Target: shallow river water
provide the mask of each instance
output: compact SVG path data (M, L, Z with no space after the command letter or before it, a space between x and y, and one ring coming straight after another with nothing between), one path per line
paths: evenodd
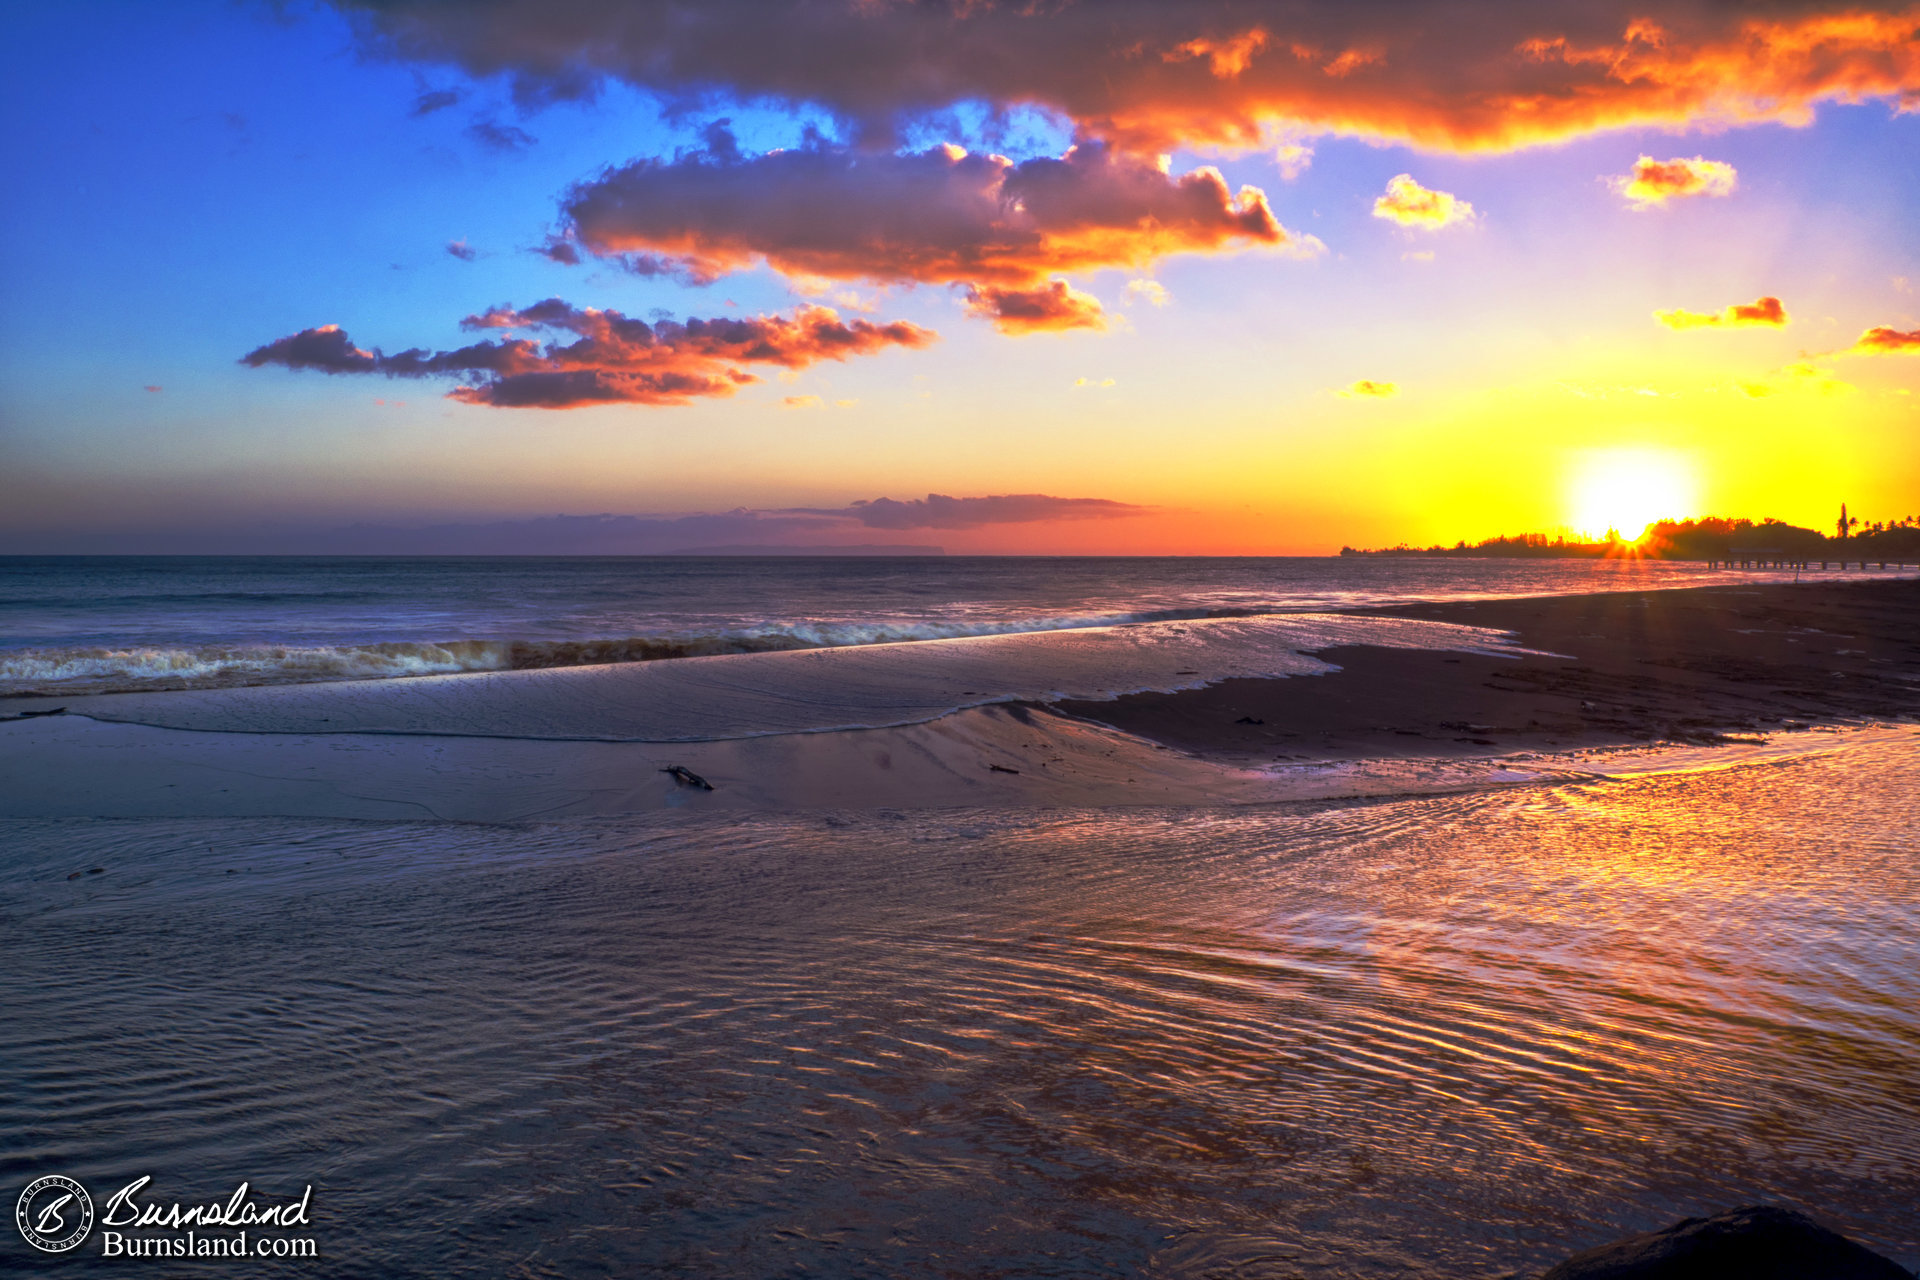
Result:
M1762 1200L1798 1206L1913 1268L1920 1253L1920 846L1911 826L1920 759L1908 737L1747 768L1444 796L1219 810L909 811L771 818L653 817L510 826L292 821L15 821L1 824L0 922L8 962L0 1030L0 1187L57 1170L103 1192L150 1174L157 1199L223 1198L242 1178L273 1197L310 1185L319 1262L277 1264L274 1274L362 1276L1503 1276L1534 1273L1572 1251L1682 1216ZM29 1257L15 1239L3 1254L8 1272L234 1275L232 1261L141 1263Z

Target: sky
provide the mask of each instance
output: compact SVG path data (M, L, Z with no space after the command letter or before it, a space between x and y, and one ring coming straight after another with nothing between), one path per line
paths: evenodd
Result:
M1801 0L1350 5L1203 0L1180 4L902 0L106 4L0 5L0 232L0 552L488 549L647 551L693 546L899 544L1004 553L1298 554L1540 531L1589 533L1711 513L1831 527L1841 502L1867 521L1920 515L1920 8Z

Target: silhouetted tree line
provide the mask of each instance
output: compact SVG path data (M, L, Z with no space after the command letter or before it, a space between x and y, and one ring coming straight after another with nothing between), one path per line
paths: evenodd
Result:
M1737 560L1743 552L1813 560L1866 559L1920 559L1920 518L1867 523L1844 516L1846 536L1833 536L1771 518L1761 520L1709 518L1656 522L1635 541L1624 540L1612 531L1605 540L1587 542L1533 533L1490 538L1471 545L1462 540L1450 547L1439 544L1417 549L1404 543L1392 548L1364 550L1343 546L1340 555L1523 558L1578 558L1635 557L1678 560Z

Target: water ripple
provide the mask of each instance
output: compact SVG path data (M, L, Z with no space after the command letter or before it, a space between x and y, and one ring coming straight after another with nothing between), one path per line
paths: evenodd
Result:
M57 1168L105 1191L147 1172L184 1199L248 1180L270 1192L314 1183L323 1275L1493 1276L1520 1273L1607 1237L1756 1198L1799 1204L1909 1264L1920 1259L1920 887L1906 797L1920 792L1920 765L1896 742L1784 765L1519 792L1225 811L893 814L712 821L667 817L504 827L284 822L11 822L0 906L12 972L0 1034L0 1166L8 1186ZM65 880L81 855L107 873Z

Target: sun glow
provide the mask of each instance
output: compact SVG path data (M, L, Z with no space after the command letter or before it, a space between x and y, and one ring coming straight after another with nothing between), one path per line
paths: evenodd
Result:
M1678 456L1661 450L1634 449L1597 452L1583 456L1575 470L1571 487L1572 525L1586 536L1598 537L1612 530L1626 540L1637 540L1651 523L1663 519L1684 519L1700 513L1694 511L1696 488L1690 467Z

